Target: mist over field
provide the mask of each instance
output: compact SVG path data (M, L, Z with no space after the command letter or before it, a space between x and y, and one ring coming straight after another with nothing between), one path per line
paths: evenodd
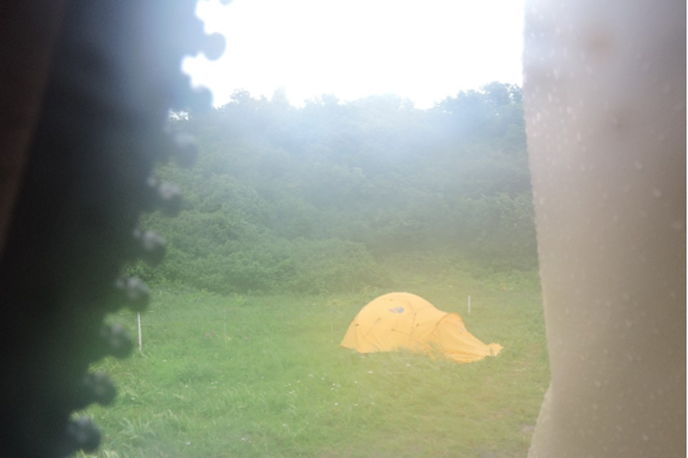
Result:
M291 106L282 90L268 98L258 98L237 91L229 104L205 113L178 113L173 116L173 129L196 136L200 151L196 166L185 170L172 162L158 168L157 177L180 185L185 199L180 215L171 219L158 212L143 217L142 225L165 235L168 242L167 256L161 266L133 265L129 273L143 278L153 289L151 310L142 316L142 349L128 362L108 360L93 368L118 375L120 398L111 408L92 407L89 412L106 433L100 458L139 456L190 457L362 457L525 457L549 377L535 243L535 236L520 87L494 82L474 91L462 92L424 111L392 93L344 103L327 94L300 107ZM440 356L403 351L363 354L339 346L351 322L367 302L392 291L405 291L422 297L443 312L459 312L469 332L479 340L504 346L499 355L463 365ZM137 334L137 317L121 312L116 318Z

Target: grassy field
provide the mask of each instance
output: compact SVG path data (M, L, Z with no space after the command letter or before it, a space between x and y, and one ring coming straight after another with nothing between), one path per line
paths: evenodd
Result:
M536 274L471 273L466 269L416 265L416 269L395 272L395 290L420 294L441 310L461 313L469 331L485 343L496 342L505 347L500 356L465 365L403 352L363 356L338 346L352 318L368 301L390 290L368 290L357 294L315 297L275 296L241 296L223 297L201 291L170 289L156 290L151 310L143 316L143 351L124 361L107 360L95 367L109 372L118 384L119 395L112 407L93 407L86 411L100 426L104 436L99 457L320 457L324 458L459 457L524 457L549 378L541 300ZM124 312L112 319L127 323L136 336L136 317ZM466 315L466 296L472 297L471 315Z

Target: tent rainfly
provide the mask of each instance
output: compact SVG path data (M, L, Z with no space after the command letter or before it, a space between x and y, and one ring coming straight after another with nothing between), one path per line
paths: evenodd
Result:
M447 313L439 310L421 297L408 293L389 293L375 299L366 305L353 320L340 346L347 348L354 349L361 353L396 351L403 348L416 352L424 352L432 355L439 353L456 362L463 363L478 361L487 356L497 356L503 347L495 342L488 345L483 343L467 331L462 319L457 313Z

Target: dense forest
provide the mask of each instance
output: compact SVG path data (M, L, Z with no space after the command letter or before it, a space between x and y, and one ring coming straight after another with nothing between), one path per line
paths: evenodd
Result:
M158 169L158 177L181 186L185 199L180 216L169 219L158 213L146 216L143 224L164 234L169 241L166 262L153 270L141 264L134 267L135 273L152 283L178 283L221 293L290 291L301 294L346 291L388 284L385 262L420 256L467 261L491 269L533 269L537 263L535 236L520 87L495 82L451 97L426 110L415 109L412 103L394 95L374 96L346 103L325 95L300 107L291 106L282 90L267 98L252 98L247 92L236 92L227 105L205 113L190 113L175 117L173 128L196 136L201 150L195 167L186 170L171 163Z

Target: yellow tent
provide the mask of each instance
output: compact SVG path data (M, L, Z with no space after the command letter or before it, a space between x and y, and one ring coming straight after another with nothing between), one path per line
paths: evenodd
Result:
M366 305L354 319L340 345L345 348L350 348L362 353L393 351L403 348L417 352L425 352L431 354L438 352L459 363L478 361L487 356L497 356L503 347L494 343L486 345L467 331L461 317L455 313L446 313L435 308L432 304L420 297L409 293L391 293L378 297Z

